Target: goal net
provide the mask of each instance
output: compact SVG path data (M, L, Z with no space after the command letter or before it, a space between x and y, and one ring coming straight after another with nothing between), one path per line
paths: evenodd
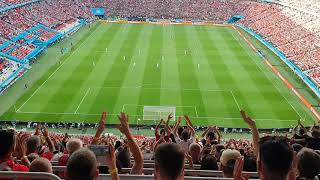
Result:
M162 119L166 120L169 114L172 113L173 117L173 119L171 120L175 121L175 117L176 107L164 106L144 106L143 111L143 120L157 121L158 120Z

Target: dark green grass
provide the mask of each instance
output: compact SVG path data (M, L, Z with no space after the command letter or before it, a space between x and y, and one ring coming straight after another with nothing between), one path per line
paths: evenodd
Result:
M61 58L58 63L16 102L0 119L5 120L37 121L58 122L97 122L102 111L106 111L110 114L107 124L118 124L116 116L120 111L124 111L131 115L130 123L151 125L156 121L143 119L143 106L176 106L176 115L190 114L195 125L201 126L216 125L223 127L245 127L239 113L239 109L244 109L255 119L260 128L273 128L290 127L295 124L297 119L304 118L306 124L310 125L314 122L314 118L297 99L267 67L234 30L228 27L214 27L173 25L167 26L157 25L111 24L99 24L81 38L73 51ZM137 118L142 120L137 122Z

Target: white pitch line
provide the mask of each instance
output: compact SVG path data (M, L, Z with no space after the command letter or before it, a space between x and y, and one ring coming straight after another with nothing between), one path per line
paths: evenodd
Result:
M198 107L194 106L196 115L196 117L199 117L198 114L197 108Z
M234 91L230 91L231 94L239 110L241 110L241 108L233 92Z
M147 90L175 90L192 91L199 91L216 92L228 92L231 90L227 90L211 89L201 89L197 88L193 89L185 88L168 88L164 87L160 88L146 88L142 86L109 86L111 87L105 86L98 86L96 87L90 87L93 88L110 89L122 88L133 89L137 89L141 88Z
M90 90L90 87L86 92L78 106L74 113L75 114L77 114L78 110L86 97L88 94Z
M65 64L69 58L73 56L74 53L84 45L85 44L83 43L87 41L84 41L80 44L79 48L78 48L71 53L70 56L69 55L67 59L65 59L65 60L50 76L38 87L26 101L19 107L17 111L20 111L21 108L35 95L50 78ZM88 37L90 37L94 34L92 31L92 34Z
M300 114L293 106L283 94L278 87L274 82L275 81L272 81L268 75L269 74L266 74L259 65L253 57L252 59L252 55L253 54L249 53L250 58L251 57L250 59L255 62L256 66L257 65L261 72L263 72L264 74L273 85L281 95L292 108L301 119L302 119L302 116ZM239 40L240 39L238 39L232 34L233 36L238 42L242 47L242 48L246 49L248 48L245 48ZM251 50L250 50L250 52L254 52ZM254 53L256 54L255 51Z

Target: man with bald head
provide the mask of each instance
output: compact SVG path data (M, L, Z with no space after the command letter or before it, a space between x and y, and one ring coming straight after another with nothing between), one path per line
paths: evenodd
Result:
M189 150L189 154L192 158L193 163L196 164L201 164L201 153L202 149L200 145L197 143L192 143L191 145L190 143Z
M29 170L31 172L44 172L53 173L51 162L48 159L44 158L39 157L41 158L36 158L31 164Z

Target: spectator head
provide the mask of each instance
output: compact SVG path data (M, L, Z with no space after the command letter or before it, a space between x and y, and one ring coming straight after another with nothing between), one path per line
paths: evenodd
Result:
M257 169L256 158L252 156L245 156L244 158L244 162L243 171L252 172L257 172Z
M304 128L300 128L299 131L299 135L302 136L306 133Z
M295 143L293 145L292 143L292 147L294 151L295 152L299 152L303 147L301 144Z
M207 140L211 141L210 142L214 140L215 138L215 133L211 131L206 134L207 138Z
M52 172L52 167L51 163L48 159L44 158L38 158L34 160L30 165L29 171L32 172L45 172L52 173L53 171Z
M0 158L3 159L10 158L12 153L13 153L15 145L15 131L13 129L9 129L7 130L0 130L0 140L1 138L0 145Z
M182 131L181 136L182 140L186 141L190 138L189 131L186 129Z
M288 144L288 142L287 138L283 137L275 136L268 136L261 138L259 143L258 166L258 170L261 178L266 180L273 179L286 179L289 171L291 167L291 165L293 158L293 151L292 147Z
M82 148L83 144L81 140L77 138L71 138L68 142L67 141L66 148L69 154L71 154L76 151Z
M178 145L174 143L164 143L160 145L159 145L155 151L154 160L155 158L155 179L158 180L163 180L167 179L170 180L183 179L184 175L184 160L185 158L183 149Z
M123 146L122 145L121 141L117 140L114 147L116 151L119 147Z
M30 137L29 137L26 142L27 152L27 154L34 153L38 153L40 148L41 143L40 141L40 137L35 135L34 135Z
M200 162L201 156L201 146L197 143L192 143L191 145L190 143L189 149L189 153L192 158L192 161L195 162Z
M320 155L317 154L314 150L307 148L303 148L297 155L298 160L298 164L299 176L302 178L310 179L314 179L319 173L320 175Z
M314 138L320 138L320 130L316 129L313 129L312 133L311 133Z
M27 154L29 155L27 156L30 163L32 163L35 159L39 158L39 155L35 153L29 153L31 154Z
M219 168L218 169L218 164L216 158L212 155L208 155L204 156L204 157L201 162L201 166L200 169L203 170L218 170Z
M161 129L160 131L160 135L163 136L165 136L165 129Z
M69 180L93 180L97 178L99 174L99 173L97 169L97 163L96 158L93 152L86 148L82 148L72 153L67 163L67 171L66 173Z
M117 153L116 154L116 159L117 159L121 166L121 167L125 168L129 168L130 166L130 153L128 148L126 147L122 148L119 148Z
M181 135L184 129L183 127L178 127L178 136L181 137Z
M227 149L222 152L220 159L221 167L220 167L223 172L224 177L227 178L232 178L233 176L233 172L236 160L241 156L240 152L236 150Z
M56 151L53 153L57 153L62 152L63 153L65 148L63 144L62 143L58 143L54 145L56 146L55 147Z

